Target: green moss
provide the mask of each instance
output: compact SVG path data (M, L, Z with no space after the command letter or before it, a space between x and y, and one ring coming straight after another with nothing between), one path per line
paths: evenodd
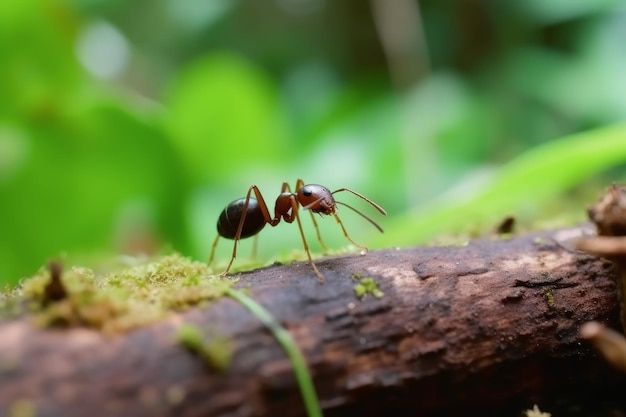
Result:
M384 294L378 287L377 282L373 278L367 277L361 277L361 275L357 273L352 274L352 278L358 280L357 284L354 286L354 290L355 294L358 298L363 298L365 295L370 294L376 298L383 298Z
M21 312L28 311L32 312L37 323L43 326L68 326L77 325L95 328L107 332L117 332L124 331L157 321L172 311L181 310L222 297L227 289L232 285L232 281L225 278L213 276L209 267L204 263L196 262L175 253L158 259L129 267L118 268L117 271L104 274L96 274L91 268L75 267L62 272L63 284L67 292L66 297L55 302L46 302L46 287L50 281L50 272L43 268L39 273L23 282L21 288L0 297L0 311L9 311L15 315L16 306L20 306Z
M229 367L232 354L232 342L228 339L214 335L208 340L205 341L199 328L193 325L186 324L179 328L177 336L178 342L189 351L201 358L210 368L223 372Z
M182 386L176 385L172 385L174 386L169 387L166 392L165 397L169 405L174 406L181 404L184 400L186 396L186 391Z
M359 283L360 284L355 285L354 288L355 295L359 298L361 298L366 294L366 290L364 286Z
M554 307L555 303L554 296L550 290L545 290L544 289L543 294L545 297L549 307Z
M539 279L543 281L545 281L553 279L549 271L542 271L539 275Z
M29 400L25 399L19 399L11 404L9 411L9 417L34 417L36 414L35 406L33 402Z

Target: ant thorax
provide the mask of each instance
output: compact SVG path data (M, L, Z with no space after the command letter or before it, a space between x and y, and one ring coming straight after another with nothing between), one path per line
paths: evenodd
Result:
M276 200L275 207L275 219L279 219L282 217L289 216L290 218L292 207L291 199L292 193L284 192L279 195Z

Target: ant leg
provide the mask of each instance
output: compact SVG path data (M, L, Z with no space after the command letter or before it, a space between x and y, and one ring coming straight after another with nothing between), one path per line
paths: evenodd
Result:
M344 235L351 243L360 248L363 250L368 251L368 248L355 242L348 234L345 228L338 215L334 213L334 216L338 224L340 225Z
M283 184L281 188L281 193L287 192L291 193L291 189L288 183L287 182L283 182ZM297 188L296 189L297 191Z
M314 263L308 246L302 226L298 212L298 202L293 194L290 199L291 199L292 210L292 214L291 218L285 218L285 221L289 223L293 222L294 217L296 219L302 239L304 248L308 258L310 264L318 278L319 283L324 283L325 279Z
M258 241L258 234L253 237L253 245L251 258L252 260L256 260L257 255Z
M218 233L213 243L210 255L208 262L208 265L211 266L214 260L215 251L217 247L220 236Z
M258 201L259 207L266 223L270 224L272 226L276 226L281 219L272 219L272 218L266 204L264 199L260 191L256 185L252 185L250 189L254 191L256 200ZM238 228L238 232L240 233L243 226L243 219L245 216L245 212ZM248 198L250 194L250 190L248 196Z
M322 239L321 234L319 230L318 225L315 219L314 213L313 212L309 210L310 216L316 232L317 238L321 246L324 253L328 253L328 249L324 243Z
M231 259L225 271L220 274L220 276L224 276L228 273L237 254L237 248L241 235L246 216L250 198L253 191L256 198L260 209L266 223L275 226L281 219L272 219L267 208L267 206L260 191L256 185L252 185L248 190L242 212L242 215L235 235L232 255Z
M313 224L315 229L317 238L321 246L324 253L328 253L328 249L327 247L323 241L320 233L318 225L315 219L313 211L309 211L311 218ZM305 185L303 180L302 179L298 179L295 186L296 192L302 188Z

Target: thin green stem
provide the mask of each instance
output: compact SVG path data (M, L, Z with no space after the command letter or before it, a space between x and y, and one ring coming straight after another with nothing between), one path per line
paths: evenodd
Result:
M239 291L228 289L226 294L243 305L265 325L273 334L276 339L286 352L292 363L297 382L299 386L308 417L321 417L323 416L312 380L305 360L297 345L287 330L282 327L274 318L269 311L253 299Z

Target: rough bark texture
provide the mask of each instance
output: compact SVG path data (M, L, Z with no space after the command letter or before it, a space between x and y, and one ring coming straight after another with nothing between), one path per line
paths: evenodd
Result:
M290 331L305 355L326 417L354 415L367 416L490 415L497 412L515 415L536 403L549 410L559 408L562 415L590 415L586 400L597 401L598 409L623 407L619 386L625 379L605 365L578 336L579 325L593 319L614 327L620 327L612 264L592 256L569 252L553 241L554 232L502 240L490 239L473 242L463 247L441 247L375 251L363 256L329 258L316 262L327 282L320 286L308 263L281 265L242 274L238 286L245 287ZM109 416L301 416L306 415L289 361L273 337L246 309L231 299L223 299L207 307L171 317L161 323L110 339L89 329L45 330L33 328L26 319L0 323L0 416L35 408L37 417ZM234 356L226 373L212 371L175 341L175 331L182 322L194 323L209 334L232 337ZM375 278L385 297L356 299L352 274Z

